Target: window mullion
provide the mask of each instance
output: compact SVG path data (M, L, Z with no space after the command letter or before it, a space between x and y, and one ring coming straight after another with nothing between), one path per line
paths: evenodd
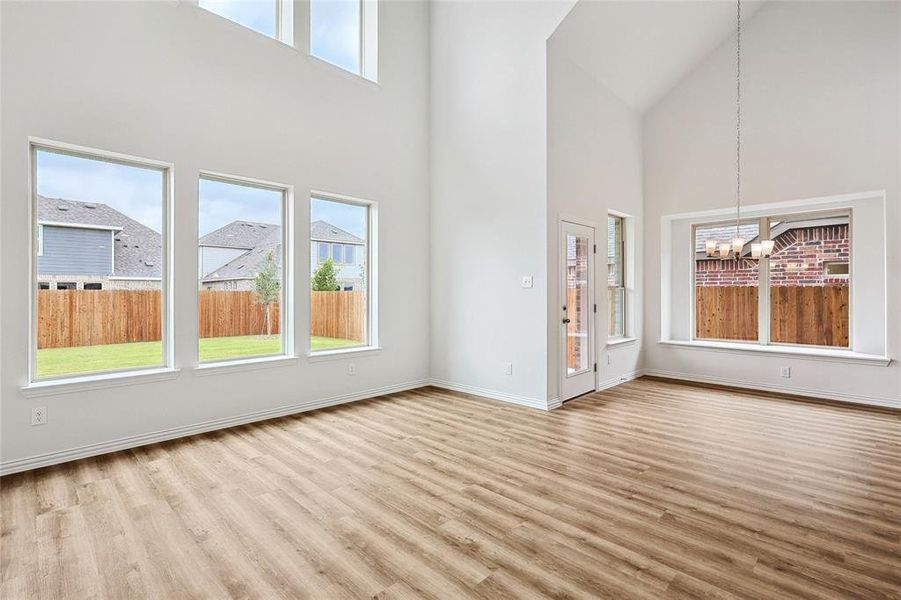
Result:
M768 345L770 342L770 311L771 307L770 298L770 283L769 278L770 274L769 261L762 258L758 262L758 343L762 345ZM769 218L763 217L759 220L758 235L758 240L769 239Z

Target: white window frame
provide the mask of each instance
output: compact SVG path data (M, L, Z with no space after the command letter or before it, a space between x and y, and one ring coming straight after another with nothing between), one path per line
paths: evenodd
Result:
M40 394L40 388L50 389L49 393L54 393L51 388L88 387L103 380L130 377L149 379L158 376L169 378L178 371L175 367L172 270L173 254L171 238L174 190L173 186L174 164L168 162L35 137L28 137L29 165L29 209L28 213L29 249L29 343L28 364L29 382L25 389ZM36 228L38 216L37 205L37 151L44 151L117 164L158 170L162 173L163 181L161 248L161 326L162 364L156 365L76 373L47 377L37 377L37 339L38 329L37 316L38 244Z
M608 211L608 218L612 218L619 219L621 223L622 238L621 243L622 283L621 287L623 291L623 313L622 317L623 331L620 335L609 335L609 322L607 325L607 337L608 341L615 341L628 339L630 334L628 321L631 312L628 303L628 277L629 273L627 255L628 244L627 235L627 225L629 217L621 213L613 211ZM607 247L609 240L605 234L605 258ZM604 272L604 280L608 281L609 275L607 271ZM609 317L610 312L608 307L607 316ZM607 290L611 287L607 282ZM609 234L605 226L605 233ZM611 286L615 288L620 286ZM605 267L607 263L605 259Z
M237 25L254 33L269 39L273 39L290 46L294 46L294 0L275 0L275 37L271 36L253 29L246 25L200 5L200 0L188 0L205 13L212 14L226 21Z
M38 222L37 229L37 256L43 256L44 236L44 225L39 223Z
M360 7L359 50L358 60L360 67L359 71L351 71L324 58L314 53L312 46L312 30L313 26L312 13L309 2L304 2L307 9L308 33L309 40L307 50L310 56L325 63L373 82L378 83L378 0L358 0Z
M330 357L363 352L376 351L381 349L379 344L378 277L378 202L335 193L313 190L310 195L310 203L316 199L363 207L367 209L367 228L364 247L366 260L365 289L367 301L366 316L367 342L364 344L333 349L312 350L312 336L311 327L307 327L307 356L311 359ZM311 304L308 311L308 323L312 323ZM308 298L311 298L312 288L308 287Z
M854 279L852 268L854 251L853 228L853 208L813 210L801 212L783 211L774 211L749 219L742 219L743 223L758 221L758 239L768 239L772 221L787 221L831 217L848 217L849 271L847 275L843 275L847 280L849 300L848 307L848 346L831 346L772 341L770 329L771 309L770 303L771 285L768 259L758 259L758 340L729 340L697 337L696 310L696 284L697 268L696 255L697 251L696 236L698 228L713 226L734 224L734 220L697 221L692 223L690 240L692 252L690 294L690 342L722 342L739 345L849 351L854 351L854 313L852 304ZM731 238L722 242L731 242Z
M200 170L198 178L198 217L200 208L199 195L199 186L202 179L224 183L277 191L282 194L280 217L281 221L282 264L281 283L282 296L279 311L279 334L281 338L281 352L262 355L248 355L213 361L201 361L199 350L199 322L194 324L198 343L196 355L197 368L214 370L220 367L295 358L294 315L295 308L294 297L294 189L292 185L204 170ZM196 289L200 289L198 276L198 284Z

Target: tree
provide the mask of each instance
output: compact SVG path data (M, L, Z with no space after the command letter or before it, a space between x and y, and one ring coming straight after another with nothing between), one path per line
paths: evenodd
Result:
M337 277L337 270L332 259L329 258L321 264L314 273L312 279L312 289L315 291L334 291L339 289Z
M280 291L279 269L274 257L274 253L271 250L267 255L260 270L255 277L254 282L255 301L265 307L267 336L272 334L271 311L271 306L279 301Z

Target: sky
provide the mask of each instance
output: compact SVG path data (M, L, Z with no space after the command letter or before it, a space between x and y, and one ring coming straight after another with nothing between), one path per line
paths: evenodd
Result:
M310 0L311 20L311 53L322 59L355 73L360 73L360 0Z
M313 198L311 205L311 222L323 220L360 238L365 239L366 227L366 211L364 207L321 199Z
M49 197L106 204L156 231L161 232L162 215L163 179L161 171L136 167L45 151L37 151L37 186L39 194ZM199 185L199 236L204 235L235 220L279 224L281 220L281 193L277 191L205 179L201 179ZM364 237L366 225L366 208L315 198L311 203L311 221L324 220L359 237Z
M38 194L48 197L106 204L158 232L162 232L163 204L163 174L160 170L143 168L38 150L37 155L36 181Z
M199 185L199 235L203 236L225 225L237 220L249 221L276 225L281 222L281 203L282 193L275 190L265 189L206 179L201 179Z
M311 53L320 58L355 73L360 73L360 0L310 0L311 22ZM275 0L199 0L199 6L268 36L276 38L276 15L277 5Z
M276 25L276 0L199 0L199 6L245 26L270 37L277 37L275 29Z

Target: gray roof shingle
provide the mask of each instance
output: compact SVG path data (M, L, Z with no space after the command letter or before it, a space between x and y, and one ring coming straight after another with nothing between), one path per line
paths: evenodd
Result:
M249 250L255 247L275 230L280 230L279 225L266 223L243 221L239 220L232 222L201 237L199 241L199 245L233 248L241 248Z
M74 201L66 199L38 196L38 221L44 223L58 223L70 225L86 225L98 227L108 227L116 229L114 249L114 277L138 277L157 278L161 276L162 249L161 234L103 203Z
M281 236L279 227L273 227L266 238L259 242L255 247L215 270L203 278L204 282L240 279L252 279L256 277L268 255L271 251L277 263L281 263Z
M318 219L311 224L311 241L337 242L355 244L363 244L364 240L356 236L327 222Z

